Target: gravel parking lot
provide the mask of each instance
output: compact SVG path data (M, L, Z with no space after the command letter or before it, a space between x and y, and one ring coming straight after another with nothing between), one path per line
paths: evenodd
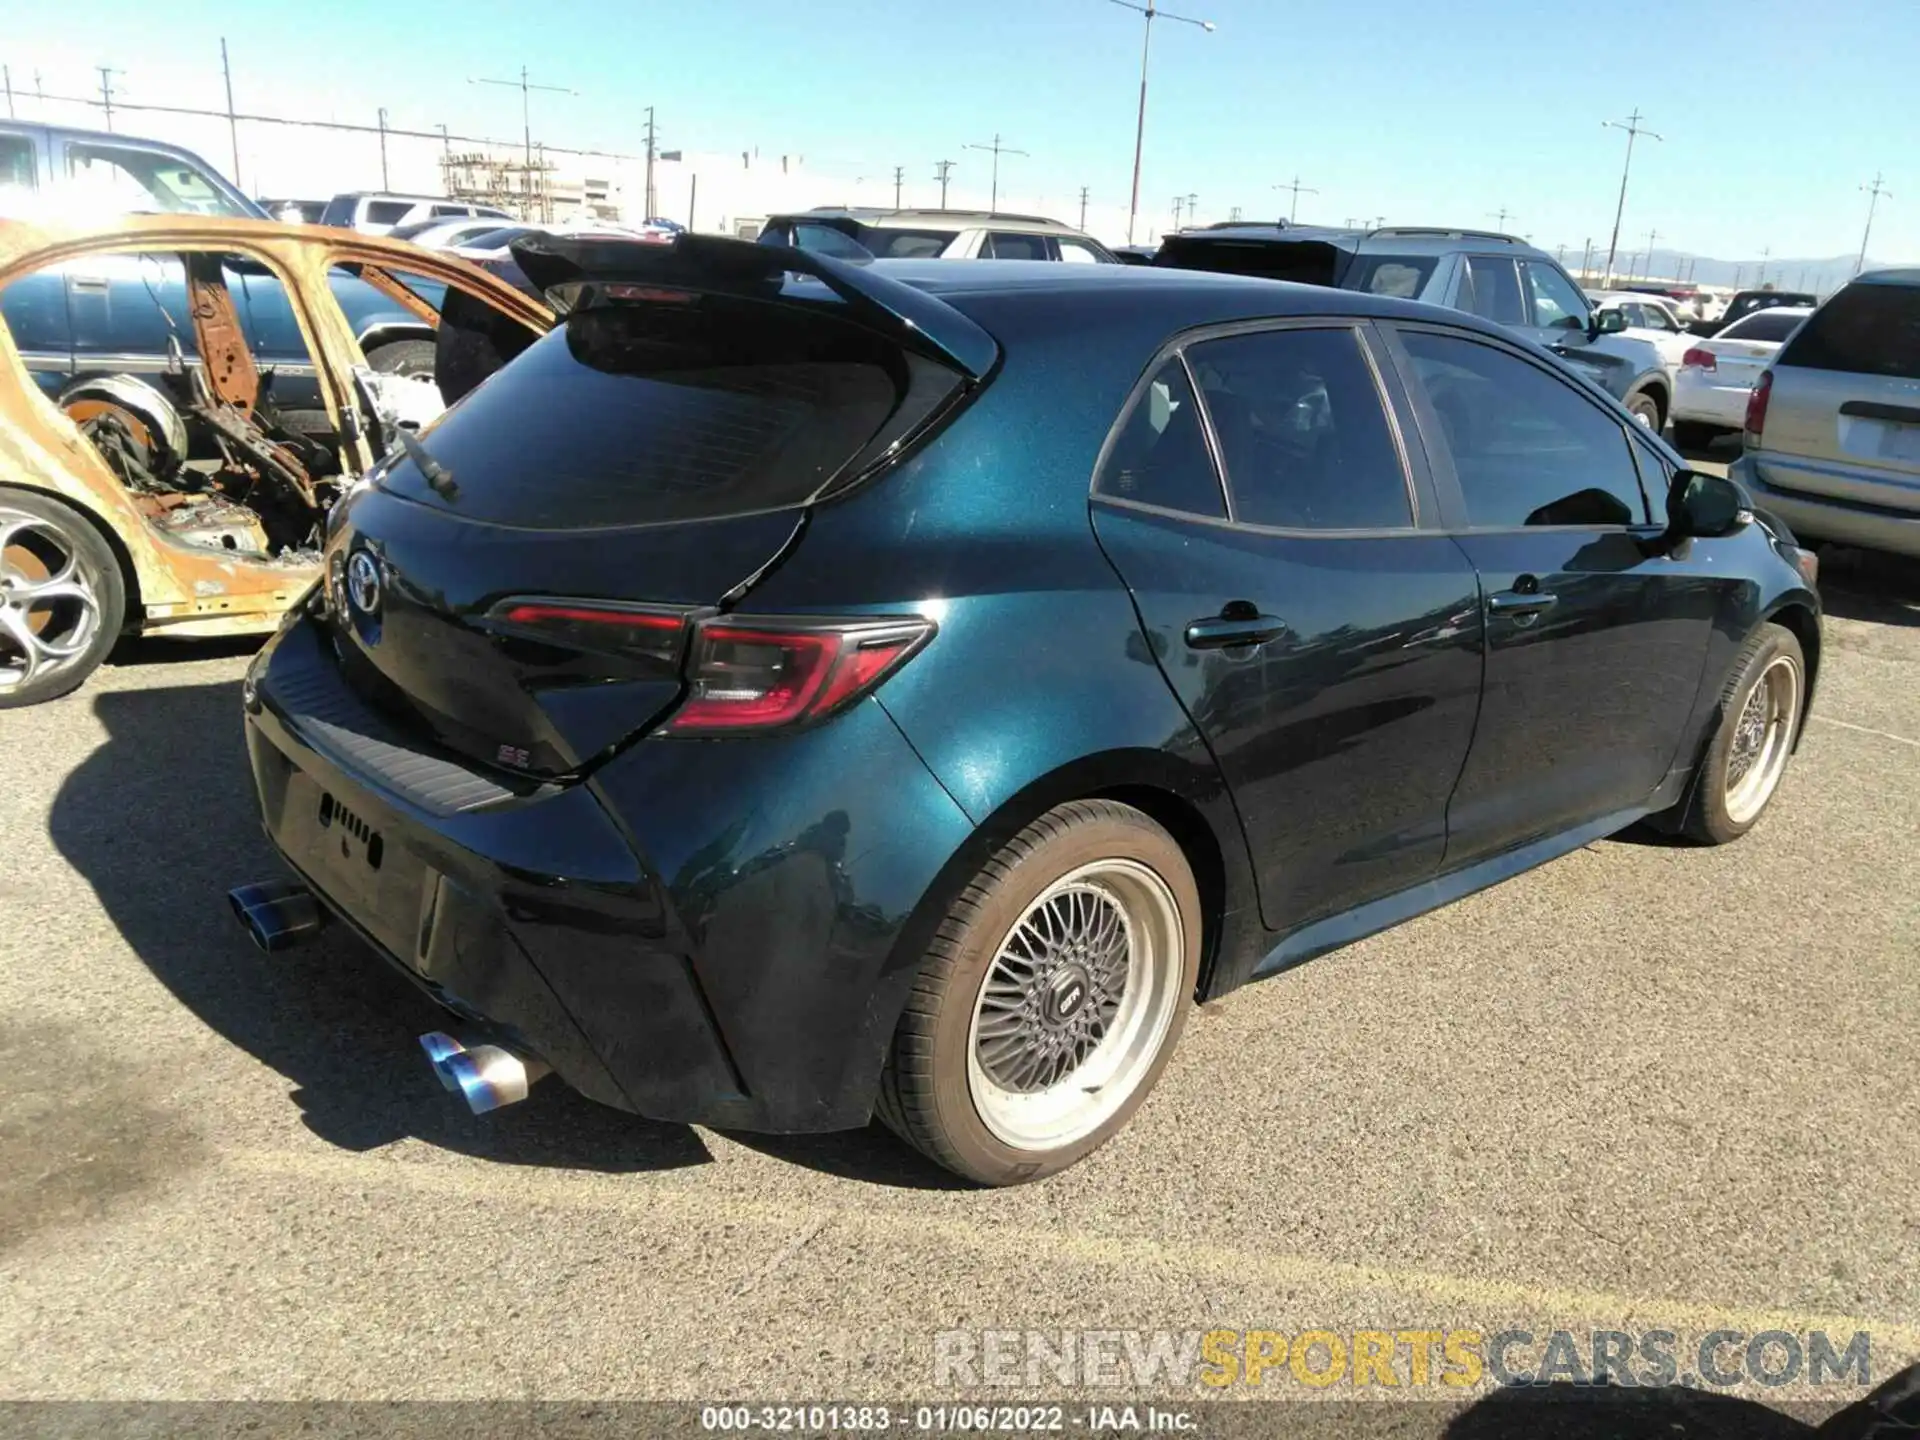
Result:
M519 1108L474 1120L437 1087L412 1040L434 1013L343 934L269 961L247 945L221 898L229 884L270 875L241 755L237 686L250 647L144 644L70 699L0 717L0 914L0 1397L809 1398L930 1395L934 1331L957 1328L1622 1328L1871 1331L1876 1379L1920 1353L1920 964L1920 569L1854 553L1829 553L1827 655L1806 740L1773 811L1751 838L1711 852L1626 835L1209 1007L1191 1026L1157 1093L1120 1137L1062 1178L1006 1193L959 1189L880 1130L799 1140L725 1134L634 1121L547 1084Z

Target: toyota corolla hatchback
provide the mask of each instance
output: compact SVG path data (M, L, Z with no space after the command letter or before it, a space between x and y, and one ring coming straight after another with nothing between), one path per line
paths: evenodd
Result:
M451 1018L422 1041L440 1078L479 1111L516 1100L547 1071L597 1101L658 1119L791 1133L885 1123L943 1165L986 1184L1051 1174L1107 1141L1147 1096L1194 1004L1431 909L1645 818L1708 843L1734 839L1760 819L1795 746L1821 655L1812 562L1728 480L1694 474L1614 402L1542 351L1473 316L1365 294L1174 270L1008 263L844 263L794 249L686 236L669 246L546 240L517 255L565 320L384 463L331 516L324 579L253 665L245 689L248 741L267 831L297 877L236 890L233 905L261 945L278 948L335 915L441 1002Z

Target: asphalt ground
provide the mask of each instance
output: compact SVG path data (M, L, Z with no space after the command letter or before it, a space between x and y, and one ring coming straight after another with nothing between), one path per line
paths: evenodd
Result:
M1487 1410L1486 1389L1414 1385L1402 1350L1399 1388L1303 1385L1280 1363L1259 1385L1067 1384L1048 1371L997 1389L982 1370L935 1372L939 1354L986 1353L989 1331L1403 1331L1676 1331L1686 1372L1693 1337L1712 1331L1870 1334L1874 1382L1920 1355L1920 669L1920 566L1829 551L1827 657L1805 742L1766 821L1744 841L1713 851L1622 836L1222 1001L1194 1018L1157 1091L1120 1138L1062 1177L1005 1193L958 1188L880 1129L796 1140L728 1134L634 1120L546 1083L522 1106L476 1120L437 1087L412 1040L437 1018L427 1004L338 930L280 959L254 953L226 911L224 889L275 870L257 830L240 737L238 687L249 646L142 642L69 699L0 718L0 1400L684 1400L1165 1395L1427 1402L1362 1412L1354 1433L1429 1433ZM1796 1386L1739 1393L1830 1410L1860 1390Z

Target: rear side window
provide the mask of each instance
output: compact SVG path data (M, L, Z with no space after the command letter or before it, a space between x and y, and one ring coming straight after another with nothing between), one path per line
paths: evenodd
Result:
M1534 260L1524 266L1533 305L1536 326L1551 328L1584 329L1587 322L1587 307L1579 292L1567 278L1552 266Z
M37 159L33 143L24 136L0 134L0 191L15 190L32 192L37 186Z
M1435 412L1465 500L1469 525L1478 528L1549 526L1605 527L1644 524L1649 516L1623 424L1538 366L1490 345L1424 331L1404 331L1401 337Z
M1465 257L1457 308L1475 314L1499 324L1524 325L1526 320L1515 264L1509 257L1469 256Z
M792 237L789 243L801 250L854 261L864 261L872 258L868 251L858 242L832 226L803 222L792 225Z
M1342 288L1404 299L1418 299L1437 264L1437 257L1416 257L1364 255L1356 258L1341 283Z
M859 242L876 258L938 258L958 236L958 230L909 229L885 227L861 227Z
M1207 448L1198 409L1184 364L1176 357L1166 361L1138 396L1103 465L1098 485L1100 494L1210 518L1225 518L1226 510L1219 480Z
M1028 260L1045 261L1051 258L1045 236L1032 234L1001 232L989 232L979 257L1003 260Z
M1378 387L1353 329L1276 330L1209 341L1193 346L1187 354L1217 434L1237 521L1290 529L1389 529L1411 527L1412 514L1403 464L1390 432Z
M1781 313L1776 310L1759 312L1742 319L1721 332L1718 338L1773 343L1784 342L1808 317L1802 315Z
M1780 364L1905 379L1920 379L1920 286L1857 283L1849 285L1806 321L1805 326L1781 354Z
M380 201L368 202L366 209L366 219L368 223L381 224L394 224L402 220L414 208L410 202Z
M431 484L410 459L398 461L382 483L396 493L492 523L562 529L704 519L804 504L822 490L889 419L913 378L899 349L861 329L788 307L708 298L697 303L614 305L580 311L473 392L421 437L436 470Z

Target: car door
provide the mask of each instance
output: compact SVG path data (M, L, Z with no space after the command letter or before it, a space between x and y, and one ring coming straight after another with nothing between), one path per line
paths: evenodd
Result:
M1611 816L1623 824L1646 802L1675 763L1700 682L1714 617L1727 584L1705 541L1680 554L1655 543L1664 526L1664 477L1654 477L1655 499L1647 495L1626 419L1548 363L1488 336L1399 322L1389 336L1406 375L1434 471L1437 498L1447 526L1478 571L1487 630L1485 688L1474 742L1449 809L1448 868Z
M1653 345L1670 376L1676 376L1684 355L1693 342L1663 305L1650 302L1641 302L1628 307L1631 316L1638 323L1630 323L1626 334L1629 338L1642 339Z
M1215 756L1245 826L1266 924L1285 931L1419 883L1435 872L1445 852L1445 807L1469 747L1480 689L1482 623L1473 568L1456 544L1424 525L1433 518L1423 461L1407 449L1366 323L1319 320L1192 338L1155 363L1107 445L1093 498L1095 533L1134 595L1146 638L1139 660L1158 664Z

